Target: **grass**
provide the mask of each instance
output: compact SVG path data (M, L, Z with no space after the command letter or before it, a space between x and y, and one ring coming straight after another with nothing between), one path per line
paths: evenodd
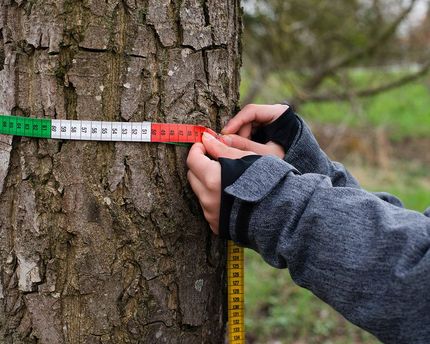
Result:
M324 123L338 123L347 120L351 127L365 126L380 127L386 127L390 133L391 138L399 140L409 136L419 137L428 136L430 133L430 92L427 86L420 82L410 84L398 89L371 98L363 99L360 106L359 114L351 112L351 108L349 104L345 102L339 103L332 102L326 103L310 103L303 106L300 111L313 121Z
M430 206L430 180L428 177L428 166L417 163L409 164L400 161L391 162L393 167L391 170L382 170L375 167L357 166L351 166L350 170L353 174L360 182L364 188L370 191L383 191L391 193L401 199L406 208L422 212Z
M266 264L256 252L246 250L246 272L245 276L247 343L298 344L369 344L380 343L374 337L351 324L330 307L305 290L295 285L292 281L287 270L277 270ZM309 103L302 106L300 112L315 125L319 123L345 123L351 128L362 128L383 127L389 130L390 138L394 140L402 140L408 137L430 137L430 87L421 80L383 94L359 101L357 112L357 104L354 109L346 102ZM384 191L394 194L402 200L407 208L413 209L421 212L430 206L430 180L428 176L428 165L397 160L391 162L391 168L385 169L355 164L346 164L353 175L357 177L363 187L371 191ZM274 103L287 98L291 90L282 84L279 77L271 76L267 86L257 100L256 103ZM368 74L358 72L352 76L359 86L371 82ZM242 85L243 93L249 84L245 74Z

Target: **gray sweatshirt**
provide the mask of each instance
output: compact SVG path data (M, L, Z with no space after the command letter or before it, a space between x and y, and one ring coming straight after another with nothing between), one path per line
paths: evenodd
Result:
M330 161L320 148L306 124L300 119L300 129L284 160L268 156L258 158L231 184L223 190L232 201L228 227L231 238L237 242L260 253L266 262L277 268L288 268L293 279L297 284L312 291L318 297L329 304L352 322L373 334L385 343L430 343L430 207L424 214L403 208L402 203L394 196L384 193L372 193L365 191L340 163Z

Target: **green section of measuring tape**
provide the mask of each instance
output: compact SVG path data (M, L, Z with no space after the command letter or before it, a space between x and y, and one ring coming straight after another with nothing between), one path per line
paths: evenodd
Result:
M42 119L30 118L15 116L0 116L0 134L22 136L34 137L39 138L51 138L51 119Z

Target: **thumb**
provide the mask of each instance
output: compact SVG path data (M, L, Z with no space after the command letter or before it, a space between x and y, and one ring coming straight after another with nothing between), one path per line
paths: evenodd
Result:
M203 133L202 142L206 150L207 154L216 159L223 157L228 158L234 159L238 159L248 155L254 155L255 153L251 151L245 151L230 147L216 139L215 137L205 132Z

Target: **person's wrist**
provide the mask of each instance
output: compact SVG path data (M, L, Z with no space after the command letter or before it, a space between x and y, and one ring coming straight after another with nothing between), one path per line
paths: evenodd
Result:
M225 193L224 189L233 184L245 171L248 168L257 160L262 157L259 155L249 155L239 159L220 158L219 161L221 165L221 201L220 206L219 229L219 233L220 237L230 240L231 238L229 230L230 224L230 216L234 201L234 197Z

